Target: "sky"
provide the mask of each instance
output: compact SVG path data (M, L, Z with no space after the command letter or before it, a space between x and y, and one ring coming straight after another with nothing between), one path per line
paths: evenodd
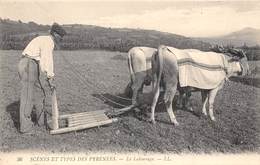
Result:
M0 17L3 19L8 18L12 20L20 20L23 22L33 21L40 24L51 24L54 22L61 24L82 24L116 28L135 28L156 30L166 32L183 35L189 37L208 37L224 35L244 28L249 27L260 29L260 0L234 1L210 1L212 0L204 1L200 0L188 1L178 1L174 0L170 1L160 0L145 0L141 1L133 0L129 1L125 0L119 0L115 1L111 0L95 1L62 0L56 1L52 0L47 2L43 0L25 0L21 1L9 0L0 0Z

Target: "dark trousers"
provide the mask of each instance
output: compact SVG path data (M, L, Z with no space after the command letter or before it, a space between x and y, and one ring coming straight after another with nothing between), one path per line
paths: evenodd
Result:
M39 66L39 65L37 61L33 59L26 57L22 57L22 58L19 63L18 68L22 87L21 91L20 100L20 107L19 111L20 115L20 131L23 132L30 132L34 124L32 121L32 112L34 109L36 116L36 121L39 125L43 125L44 123L44 115L43 110L44 108L45 94L40 82L39 75L40 77Z

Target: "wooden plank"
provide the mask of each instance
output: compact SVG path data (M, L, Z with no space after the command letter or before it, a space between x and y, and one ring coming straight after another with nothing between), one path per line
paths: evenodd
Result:
M110 118L107 117L99 117L101 118L96 118L86 119L88 120L84 119L72 119L68 120L69 123L82 122L91 122L99 120L106 120Z
M99 120L103 120L110 119L106 116L99 116L99 117L85 118L70 118L69 117L68 122L83 121Z
M84 112L76 113L68 114L60 115L60 117L58 118L62 119L74 116L86 116L96 114L103 114L108 110L100 110L96 111L92 111Z
M109 112L106 110L98 110L96 111L92 111L77 113L61 115L60 114L59 119L67 119L71 121L68 121L68 124L73 127L60 128L59 130L64 131L63 130L64 128L66 132L68 128L78 127L75 129L77 130L79 126L80 127L83 127L88 125L92 125L95 123L100 123L95 121L99 120L99 118L103 118L106 122L107 121L107 117L104 113ZM114 111L111 115L118 115L126 112L136 107L137 106L131 105L130 106L120 109ZM56 134L56 133L55 129L52 129L50 133ZM71 125L76 125L74 124L80 124L77 126L73 126ZM47 121L53 123L52 121L55 121L52 119L51 121ZM108 119L111 120L118 120L116 119ZM101 123L105 121L100 121ZM55 120L56 121L58 121L59 120ZM93 124L92 122L93 120ZM56 96L56 93L55 94ZM57 102L56 103L57 105ZM92 123L89 123L90 122Z
M79 121L69 122L69 126L68 124L69 127L77 125L82 125L92 123L103 121L109 120L107 117L106 119L102 119L87 121Z
M109 119L106 115L102 114L104 115L94 116L90 116L84 117L84 116L79 118L77 117L69 117L68 120L68 124L71 125L71 124L79 122L84 123L89 123L102 120L107 120Z
M56 89L54 88L52 92L52 129L57 129L59 128L58 119L59 116L58 107L56 93Z
M68 132L80 130L94 127L104 125L109 124L113 122L117 122L119 120L116 118L112 118L114 119L111 119L104 121L92 123L83 125L76 126L72 127L60 128L55 130L51 130L50 133L50 134L54 135L55 134L67 133Z
M70 126L82 124L94 123L95 122L107 120L110 119L106 116L101 116L103 117L90 118L86 119L82 118L81 119L73 118L69 118L68 121L68 125Z
M106 116L105 114L91 114L93 115L89 115L83 116L85 115L81 116L71 116L67 118L69 119L84 119L82 118L86 119L91 118L96 118Z
M99 111L94 111L78 113L71 114L61 115L61 117L59 117L58 123L60 123L60 121L65 120L63 121L67 120L68 122L68 126L71 126L72 124L72 122L70 121L77 120L85 120L86 122L82 121L84 122L81 123L86 124L90 122L94 122L97 120L93 121L92 119L98 118L102 118L102 120L105 120L110 119L103 113L107 111L103 110L97 110ZM52 129L53 129L52 124L53 124L52 120L48 120L47 122L49 127ZM62 127L60 124L59 127Z

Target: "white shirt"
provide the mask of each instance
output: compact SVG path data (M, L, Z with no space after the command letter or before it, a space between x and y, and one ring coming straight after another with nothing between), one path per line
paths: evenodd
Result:
M46 73L47 77L50 78L54 76L53 65L53 58L54 42L52 36L48 35L50 36L39 36L35 38L27 45L22 54L25 56L29 56L29 57L38 61L39 61L40 65L40 68L42 72Z

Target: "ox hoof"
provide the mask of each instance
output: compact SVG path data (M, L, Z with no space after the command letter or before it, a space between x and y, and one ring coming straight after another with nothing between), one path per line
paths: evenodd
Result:
M136 113L140 113L142 111L138 108L134 108L134 112Z
M203 111L202 114L205 116L207 116L207 113Z
M185 108L189 111L192 111L193 113L193 109L194 108L190 107Z
M173 121L175 122L171 122L176 126L179 126L179 123L177 121Z
M215 117L211 117L209 118L213 121L216 121Z
M149 119L149 122L153 123L151 124L156 124L156 123L155 119Z

